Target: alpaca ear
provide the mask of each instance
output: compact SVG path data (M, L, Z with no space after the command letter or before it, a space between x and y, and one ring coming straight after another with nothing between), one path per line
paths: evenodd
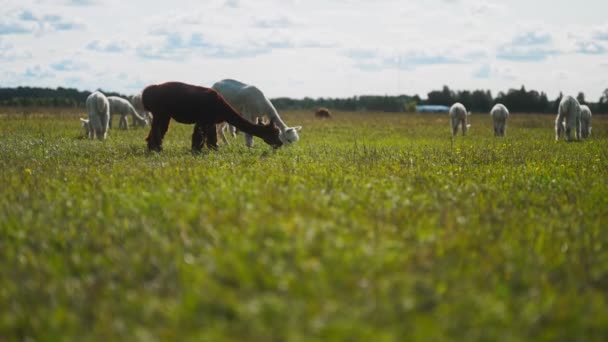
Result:
M297 131L301 131L302 127L303 126L296 126L292 128L295 129Z
M257 117L256 120L256 124L259 125L263 125L263 123L260 117Z

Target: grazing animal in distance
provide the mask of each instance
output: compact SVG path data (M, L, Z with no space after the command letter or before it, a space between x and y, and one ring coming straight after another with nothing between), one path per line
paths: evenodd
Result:
M323 119L324 118L331 118L332 116L330 112L327 108L322 107L315 110L315 117Z
M452 105L449 110L449 116L451 121L452 135L455 136L457 135L459 124L461 127L463 137L467 131L470 126L468 123L467 117L469 114L467 110L463 104L457 102Z
M129 101L120 97L116 96L109 96L108 99L110 106L110 120L109 125L111 129L112 125L112 116L116 114L120 115L119 128L122 129L128 129L128 121L127 116L130 115L133 117L134 125L137 126L144 126L148 124L146 118L140 115Z
M87 97L86 102L85 102L88 114L88 121L86 126L88 138L92 139L96 138L100 140L106 140L109 126L110 114L110 105L106 96L101 91L95 91Z
M503 104L497 103L499 104L494 105L490 112L493 121L494 135L497 136L505 136L506 132L506 121L509 116L509 112L507 108Z
M163 138L167 131L171 119L184 124L195 124L192 136L192 150L196 152L201 150L205 144L211 149L217 149L217 137L216 124L227 122L245 133L262 138L268 144L274 148L280 147L283 143L279 137L280 131L272 120L268 125L258 125L249 121L242 116L214 89L197 86L179 82L166 82L166 83L151 85L145 88L142 94L142 100L144 109L151 112L153 116L151 128L147 138L146 138L149 151L161 151Z
M591 125L592 114L590 108L586 105L582 105L580 106L581 112L581 132L582 138L586 138L590 137L592 128Z
M561 99L558 109L558 113L555 122L556 141L560 139L563 134L565 136L566 141L581 140L581 108L579 103L573 96L566 95Z
M212 88L219 92L226 100L229 103L247 119L252 122L255 122L256 118L266 116L277 125L280 130L280 140L285 144L290 144L299 140L298 130L299 132L302 126L288 127L282 120L277 111L269 99L257 87L234 80L230 79L224 79L214 84ZM245 132L245 142L248 147L253 147L253 142L252 135Z

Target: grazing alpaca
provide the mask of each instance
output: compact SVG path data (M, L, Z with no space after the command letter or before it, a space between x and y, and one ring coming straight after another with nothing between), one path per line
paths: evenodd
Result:
M178 122L186 124L195 124L192 136L192 151L200 151L206 142L207 148L217 149L217 138L216 123L227 122L244 132L261 138L268 144L276 148L283 144L279 137L280 131L272 121L267 125L257 125L247 120L238 113L218 92L213 89L177 82L168 82L163 84L151 85L145 88L142 94L143 105L145 110L152 112L153 118L150 132L146 139L149 151L162 151L162 141L168 129L171 117Z
M566 141L580 140L581 136L581 110L579 102L573 97L568 95L563 97L559 104L558 113L555 122L556 141L559 140L565 131L565 135Z
M140 93L130 97L130 101L132 105L141 117L145 118L148 122L152 122L152 114L144 109L142 100L142 96L141 93Z
M109 125L110 113L110 105L108 100L104 94L98 91L96 91L89 95L86 100L86 107L88 112L87 133L89 139L93 139L96 137L100 140L105 140L107 137L107 133Z
M582 138L587 138L591 135L591 131L592 129L591 124L592 114L590 108L586 105L582 105L580 106L581 112L581 130Z
M248 85L238 81L229 79L225 79L214 84L212 88L219 92L226 100L248 120L254 122L256 118L266 116L272 121L276 123L280 130L279 139L285 144L290 144L299 140L299 136L297 132L301 130L301 126L289 127L282 121L277 111L268 98L256 87L252 85ZM245 133L245 142L248 147L253 147L253 142L251 134Z
M327 108L322 107L315 110L315 117L323 119L324 118L331 118L332 116L330 112Z
M134 125L137 126L144 126L148 124L147 120L138 113L128 100L115 96L109 96L108 100L110 104L110 119L109 123L110 129L112 126L112 117L115 113L120 115L119 128L122 129L128 129L128 122L127 117L129 114L133 117Z
M496 104L491 110L490 114L493 120L494 134L496 136L504 136L506 132L506 121L509 116L509 112L507 108L502 104Z
M457 102L452 105L449 110L449 116L451 120L451 125L453 137L457 135L459 123L461 126L463 136L466 134L467 130L470 126L467 121L467 116L469 115L464 105Z

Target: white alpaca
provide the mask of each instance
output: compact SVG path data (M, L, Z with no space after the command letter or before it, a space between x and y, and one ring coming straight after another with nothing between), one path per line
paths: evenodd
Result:
M120 115L119 128L122 129L128 129L128 121L127 117L129 114L133 117L133 121L135 126L144 126L148 124L147 120L138 113L128 100L115 96L109 96L108 100L110 104L110 121L109 126L112 127L112 117L115 113Z
M507 108L502 104L496 104L491 110L490 114L493 120L494 134L496 136L504 136L506 132L506 121L509 116L509 112Z
M107 137L107 132L109 127L110 111L110 105L108 100L104 94L98 91L96 91L87 97L86 102L86 106L88 113L88 121L86 127L89 139L93 139L96 137L101 140L105 140Z
M467 111L464 105L458 102L452 105L449 110L449 116L451 120L451 125L453 137L457 135L459 123L461 126L463 136L466 134L467 130L470 126L467 121L467 116L470 115Z
M559 105L558 112L555 123L556 140L559 140L564 133L567 141L580 140L581 136L581 108L579 103L573 96L564 96Z
M252 122L256 122L256 118L266 116L277 125L280 130L279 139L285 144L290 144L299 140L299 136L297 132L301 130L301 126L289 127L283 122L275 108L267 97L256 87L252 85L248 85L238 81L229 79L225 79L214 84L212 88L219 92L224 98L231 105L247 119ZM248 147L253 147L253 137L249 134L245 134L245 142Z
M132 105L138 113L138 114L144 118L149 122L153 121L152 120L152 113L148 111L145 110L143 106L142 97L141 93L131 96L130 101Z
M581 112L581 132L582 138L587 138L591 135L591 131L592 129L591 124L592 114L590 108L586 105L582 105L580 106Z

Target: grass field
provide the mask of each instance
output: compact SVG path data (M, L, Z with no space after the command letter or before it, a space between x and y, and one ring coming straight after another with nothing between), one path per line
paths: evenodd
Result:
M594 116L592 138L581 143L554 142L553 116L512 115L505 138L493 138L489 115L472 115L470 135L451 139L447 115L336 113L331 121L314 120L311 112L288 112L283 115L287 123L304 127L298 144L273 151L259 139L250 151L239 138L216 152L189 153L191 126L172 123L161 154L145 152L146 129L112 130L106 142L84 140L77 118L66 115L49 116L43 113L0 118L0 340L190 340L281 341L320 340L405 341L479 340L494 341L605 341L608 336L608 117Z

